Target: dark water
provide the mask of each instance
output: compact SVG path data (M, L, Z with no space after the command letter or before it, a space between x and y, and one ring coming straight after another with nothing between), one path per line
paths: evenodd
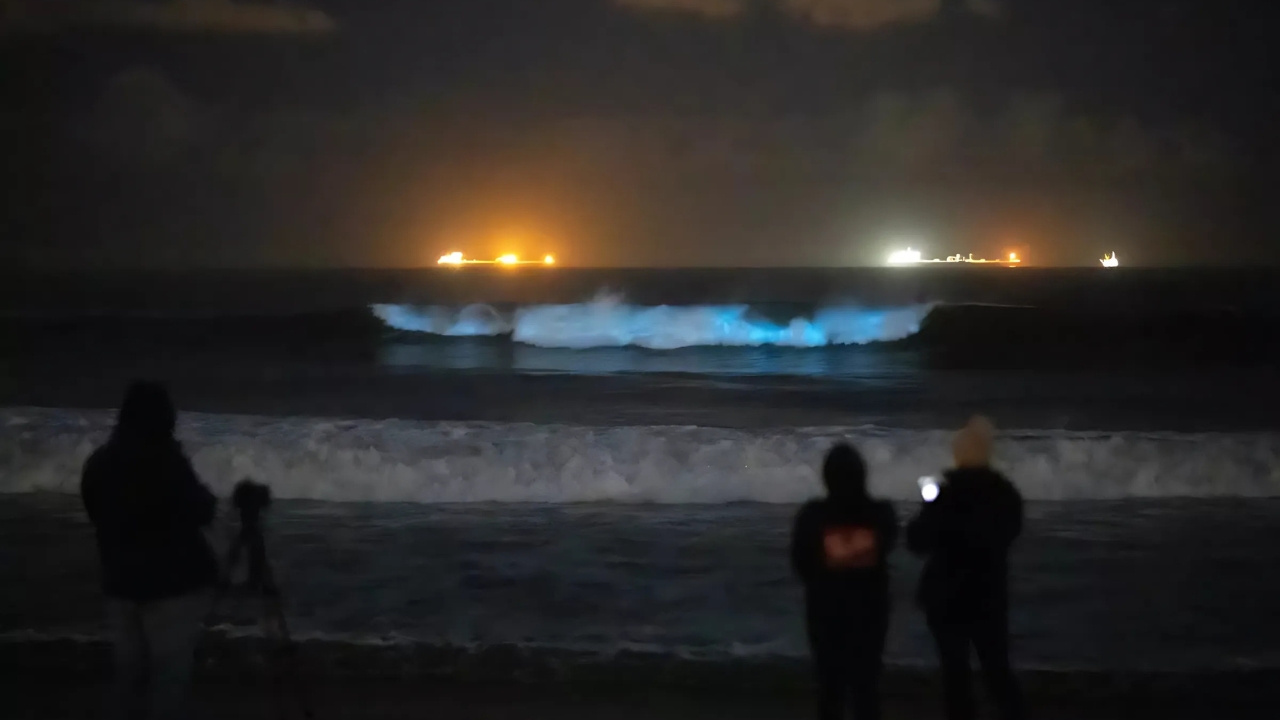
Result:
M1121 314L1134 309L1276 309L1274 286L1277 270L1265 268L1119 269L1079 268L857 268L663 269L483 268L460 269L382 270L278 270L52 274L28 273L6 276L0 291L0 305L8 310L74 315L131 313L229 315L299 314L337 311L379 302L460 305L479 303L522 305L583 302L604 291L620 294L636 305L737 303L797 305L847 302L883 306L928 302L1022 305L1049 308L1073 308Z
M798 589L786 565L785 546L792 507L751 504L669 507L608 505L530 506L496 504L460 506L286 502L271 519L271 551L291 605L291 620L301 636L345 643L469 647L520 646L532 653L571 650L597 655L601 663L624 651L724 663L745 659L801 657L804 651ZM1280 630L1273 618L1280 591L1272 570L1280 561L1280 507L1272 500L1148 501L1031 504L1027 534L1014 553L1012 630L1017 657L1026 667L1062 670L1175 671L1239 670L1280 665ZM40 637L97 635L101 630L90 531L72 500L44 495L0 499L0 630L7 642L31 642ZM930 642L910 598L920 563L902 552L892 556L896 607L887 657L895 664L929 664L932 657ZM220 619L232 631L247 616L231 614Z
M207 480L221 493L246 473L272 483L285 500L272 522L273 548L300 632L331 648L362 648L390 668L421 649L452 668L462 654L516 647L504 668L560 662L566 652L615 667L626 657L704 660L720 668L750 657L797 661L802 652L796 589L782 561L786 527L795 502L817 489L813 467L832 438L851 437L869 453L876 487L903 501L917 476L945 464L948 432L971 412L986 412L1007 430L998 459L1029 496L1035 501L1015 562L1016 654L1031 667L1106 671L1276 668L1280 476L1276 471L1280 356L1280 275L1270 271L1085 269L600 271L530 269L526 271L310 272L8 278L0 287L0 585L0 634L27 653L55 638L99 633L90 533L73 500L80 463L108 428L112 408L125 381L143 375L168 380L187 414L179 431ZM895 664L926 664L932 653L909 597L918 562L894 555L897 607L889 653ZM374 304L393 304L430 320L436 333L396 330L374 316ZM832 333L854 333L860 342L843 345Z
M962 416L980 409L1015 427L1222 430L1274 428L1280 389L1280 316L1273 272L1248 270L954 269L598 271L532 268L467 270L194 273L178 275L20 276L0 285L0 404L111 407L122 383L137 375L167 378L187 407L210 412L612 424L815 425L865 422L914 427L950 427ZM677 336L695 345L660 351L643 347L544 347L526 342L565 342L565 325L530 325L487 337L453 337L392 330L369 309L378 302L457 315L470 303L481 303L507 324L521 311L553 303L573 304L569 330L594 322L607 336L602 343L652 341L652 332L675 332L667 322L648 320L641 310L670 303L687 312ZM837 308L862 341L882 332L895 340L841 346L796 330L785 341L819 342L820 347L725 346L741 326L725 327L725 307L742 307L749 332L811 328L821 310ZM876 315L924 307L918 328ZM607 309L592 300L611 292Z

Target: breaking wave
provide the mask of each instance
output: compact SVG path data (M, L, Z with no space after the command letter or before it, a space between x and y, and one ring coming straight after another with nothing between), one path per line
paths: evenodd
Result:
M635 306L610 297L579 304L525 306L506 313L488 305L477 304L459 308L394 304L374 304L371 311L388 326L397 330L453 337L510 335L514 341L538 347L576 349L631 346L660 350L702 346L774 346L806 348L834 345L855 345L904 339L918 332L922 322L932 309L931 304L890 308L823 307L810 314L780 320L766 316L747 305Z
M669 426L605 427L280 418L185 414L179 431L201 475L222 495L246 475L269 483L280 497L334 501L445 503L487 502L564 503L608 501L661 503L798 502L819 492L817 467L825 450L837 439L853 440L868 457L874 491L895 499L915 498L917 477L936 472L948 462L951 431L827 427L774 430L745 430ZM1140 497L1280 496L1280 436L1273 433L1207 434L1047 431L1006 432L999 447L999 462L1029 499L1090 499ZM0 492L77 492L81 463L110 430L113 414L107 411L8 409L0 412Z

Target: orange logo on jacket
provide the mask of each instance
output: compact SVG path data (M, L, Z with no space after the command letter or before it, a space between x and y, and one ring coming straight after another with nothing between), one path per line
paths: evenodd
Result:
M827 568L833 569L864 569L874 567L878 560L878 540L876 532L870 528L858 526L843 526L824 529L823 544Z

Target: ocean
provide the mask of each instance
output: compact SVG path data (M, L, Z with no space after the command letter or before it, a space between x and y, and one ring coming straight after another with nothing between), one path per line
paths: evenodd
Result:
M972 412L989 414L1001 429L996 459L1028 499L1027 531L1014 552L1012 632L1019 666L1050 674L1215 673L1280 669L1280 582L1280 418L1280 298L1276 271L1103 269L619 270L465 268L412 271L243 271L148 274L23 275L5 281L0 298L0 645L31 658L38 648L94 645L102 635L91 533L75 497L82 460L107 434L123 383L144 375L168 381L183 411L179 433L202 477L223 497L244 476L268 483L278 499L268 520L270 549L305 656L338 672L527 674L637 672L733 675L742 667L802 675L804 650L798 588L786 565L790 515L820 488L816 469L831 442L852 440L868 458L873 491L893 500L904 521L917 509L916 479L946 467L950 434ZM920 562L901 551L892 556L895 608L887 659L896 668L929 668L934 655L911 595ZM255 624L234 608L212 618L218 643L252 642ZM212 535L222 547L231 521L224 517Z

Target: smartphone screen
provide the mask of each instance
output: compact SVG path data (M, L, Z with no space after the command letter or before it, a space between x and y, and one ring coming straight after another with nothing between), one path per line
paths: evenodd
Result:
M939 493L939 485L934 477L921 477L918 481L922 499L926 502L931 502L936 499Z

